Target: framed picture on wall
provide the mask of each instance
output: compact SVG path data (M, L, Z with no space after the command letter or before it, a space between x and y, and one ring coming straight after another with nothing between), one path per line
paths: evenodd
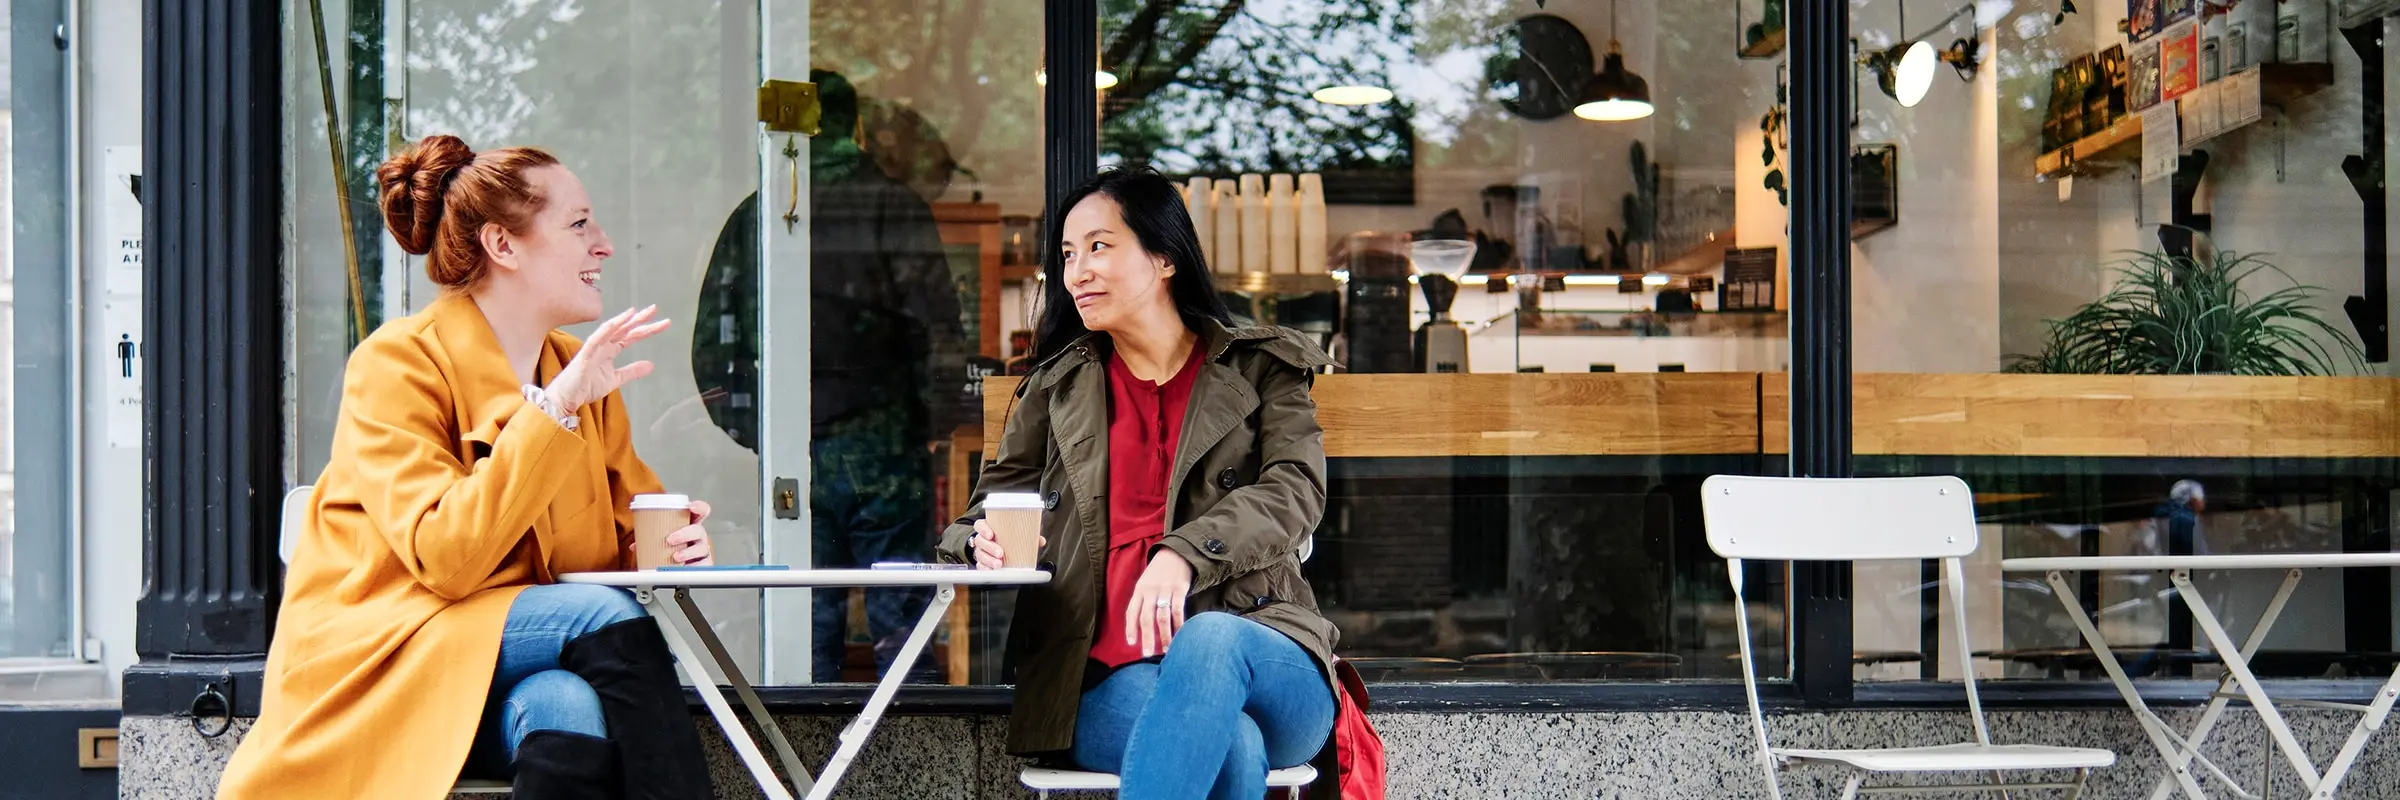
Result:
M2128 61L2127 86L2127 104L2130 112L2139 112L2157 104L2160 100L2160 46L2154 41L2135 46Z
M2199 0L2161 0L2158 21L2161 30L2171 27L2177 23L2196 18L2199 8Z
M2162 0L2127 0L2126 24L2129 41L2140 42L2155 36L2162 30Z
M2197 88L2200 82L2197 24L2185 22L2164 34L2158 43L2160 70L2160 100L2165 101L2174 100Z

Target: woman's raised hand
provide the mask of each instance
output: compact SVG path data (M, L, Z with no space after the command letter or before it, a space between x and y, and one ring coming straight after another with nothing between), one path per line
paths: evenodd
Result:
M647 360L620 365L614 362L631 345L665 330L672 321L663 319L651 321L656 312L656 305L639 309L629 309L601 323L568 365L561 370L543 391L569 411L598 401L627 383L650 374L653 364Z

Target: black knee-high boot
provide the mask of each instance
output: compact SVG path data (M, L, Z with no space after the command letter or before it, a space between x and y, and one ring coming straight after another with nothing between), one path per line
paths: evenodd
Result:
M617 745L612 741L577 733L553 730L538 730L530 733L518 746L513 766L512 797L516 800L616 800L622 797L620 787L623 777Z
M623 777L623 796L628 800L710 800L714 795L694 721L687 707L670 652L655 619L646 617L615 623L566 643L560 654L561 667L583 678L598 696L610 739L616 744Z

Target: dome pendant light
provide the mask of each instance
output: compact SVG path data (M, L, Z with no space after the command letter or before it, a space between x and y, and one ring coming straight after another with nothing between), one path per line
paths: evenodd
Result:
M1597 121L1625 121L1646 118L1654 112L1647 80L1625 67L1621 46L1616 37L1616 2L1611 2L1611 36L1602 69L1587 82L1583 95L1573 112L1580 118Z

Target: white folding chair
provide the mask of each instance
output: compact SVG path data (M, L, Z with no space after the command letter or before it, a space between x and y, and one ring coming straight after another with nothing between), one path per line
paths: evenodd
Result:
M1808 763L1834 764L1852 771L1842 795L1845 800L1865 794L2005 791L2011 789L2062 789L2079 798L2090 769L2112 765L2116 754L2103 749L1993 744L1976 688L1966 622L1962 557L1977 550L1978 536L1970 488L1956 477L1845 479L1779 478L1718 475L1704 481L1703 513L1707 538L1713 551L1726 559L1735 599L1744 684L1761 767L1772 797L1782 799L1777 768ZM1940 558L1957 645L1954 649L1961 671L1976 740L1964 743L1853 750L1775 748L1770 744L1759 697L1743 591L1743 560L1863 561ZM1864 780L1881 773L1977 772L1990 771L1992 782L1863 788ZM2007 771L2074 771L2074 781L2006 781Z
M301 525L304 521L313 489L312 485L300 485L288 492L282 502L279 535L279 555L282 562L288 565L292 556Z
M1021 783L1045 800L1054 792L1113 792L1119 789L1118 776L1102 773L1035 767L1030 767L1021 772ZM1288 793L1288 797L1297 800L1301 790L1314 781L1318 773L1312 766L1304 764L1296 767L1269 771L1266 783L1272 797L1277 789Z
M305 520L313 489L312 485L300 485L288 492L282 501L279 529L279 555L283 563L289 564L300 529ZM450 791L450 796L473 795L498 795L511 793L509 782L475 779L461 779Z

